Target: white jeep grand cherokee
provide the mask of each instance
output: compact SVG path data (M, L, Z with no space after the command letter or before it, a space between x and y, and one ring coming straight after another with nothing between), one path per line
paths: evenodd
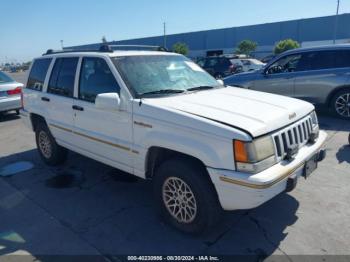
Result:
M58 165L66 159L68 149L145 179L153 179L155 200L160 213L170 224L185 232L198 233L215 224L222 210L250 209L260 205L283 192L292 190L300 176L308 177L325 155L322 147L326 139L326 132L320 131L314 108L311 104L296 99L238 88L224 86L184 56L160 51L114 51L109 46L97 51L65 52L49 52L33 61L27 86L24 90L22 116L35 133L38 150L43 160L50 165Z

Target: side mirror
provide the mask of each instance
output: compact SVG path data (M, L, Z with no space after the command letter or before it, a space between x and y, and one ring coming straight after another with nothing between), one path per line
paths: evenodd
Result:
M221 79L217 79L217 81L219 84L224 86L224 81Z
M95 102L95 104L96 108L104 110L113 111L118 111L120 108L120 98L118 93L105 93L97 95Z

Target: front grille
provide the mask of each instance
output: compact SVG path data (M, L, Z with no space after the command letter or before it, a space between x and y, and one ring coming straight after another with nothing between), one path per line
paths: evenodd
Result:
M286 128L279 131L273 135L274 145L275 143L275 149L278 159L281 160L285 158L289 150L296 147L300 148L307 144L310 138L312 131L312 121L310 115L294 124L289 126Z

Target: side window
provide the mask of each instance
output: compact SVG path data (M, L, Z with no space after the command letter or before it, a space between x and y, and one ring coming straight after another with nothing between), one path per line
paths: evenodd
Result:
M225 67L229 67L231 64L229 59L225 58L221 58L220 61L220 65L224 66Z
M28 80L27 84L27 88L33 90L42 91L46 75L49 67L52 60L51 58L47 58L45 59L41 59L35 60L31 69Z
M120 93L120 88L117 82L108 65L104 59L100 58L83 58L80 76L79 85L79 99L94 103L97 95L104 93Z
M214 58L209 59L207 60L207 64L205 64L209 67L213 67L217 65L218 61L218 59Z
M62 96L73 97L75 76L78 62L78 58L72 57L74 58L60 58L56 59L54 67L52 71L49 83L48 89L48 93L56 94Z
M350 50L338 50L340 51L335 51L336 55L335 67L338 68L350 67Z
M290 72L301 71L300 65L300 61L302 57L302 55L300 54L296 54L292 55L288 55L281 58L272 64L268 69L268 74L286 73Z
M334 68L335 64L335 52L333 51L316 51L314 52L308 52L303 54L303 57L300 63L300 68L302 71L311 70L318 70Z
M252 63L248 60L241 60L244 66L250 66L251 64Z

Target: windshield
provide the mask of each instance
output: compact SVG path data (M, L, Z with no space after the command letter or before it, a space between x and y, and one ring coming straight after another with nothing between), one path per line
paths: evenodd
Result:
M0 71L0 84L4 83L13 82L15 81L4 73Z
M145 55L141 56L134 56L114 57L112 59L127 85L134 91L137 97L140 97L149 93L154 93L158 91L163 91L156 94L160 95L179 93L186 90L201 87L219 87L220 85L216 80L196 64L190 60L183 56L175 55Z

